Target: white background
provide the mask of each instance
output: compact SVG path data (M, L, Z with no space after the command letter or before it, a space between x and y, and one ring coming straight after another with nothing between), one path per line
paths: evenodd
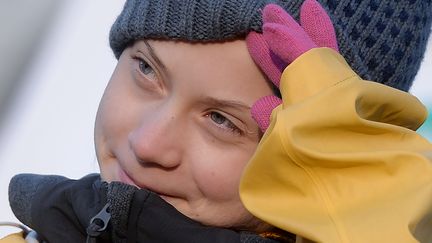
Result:
M115 67L116 61L109 46L108 39L109 30L116 17L121 11L124 1L87 0L64 1L44 41L23 78L23 84L12 102L13 109L8 114L0 130L0 221L16 221L8 206L7 187L10 179L14 174L26 172L46 174L61 174L74 179L98 170L93 143L93 126L98 104L104 89ZM8 231L4 227L0 227L0 238Z
M47 38L36 54L35 58L24 77L23 85L12 102L13 108L6 118L2 128L0 126L0 221L16 221L9 208L7 197L7 186L10 179L14 174L26 172L48 174L59 174L74 178L78 178L84 175L98 170L93 144L93 126L98 103L101 97L104 88L114 68L116 61L109 47L108 40L109 29L115 18L120 12L124 1L114 1L96 0L90 1L77 0L65 2L50 29ZM432 41L429 41L427 54L412 91L428 104L432 104L432 84L428 80L432 75ZM6 231L0 228L0 238Z

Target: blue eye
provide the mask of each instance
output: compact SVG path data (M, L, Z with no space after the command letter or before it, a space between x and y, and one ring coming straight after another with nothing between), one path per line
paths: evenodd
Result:
M214 122L218 124L222 124L226 122L228 120L225 117L218 113L214 112L213 111L210 115L210 117Z
M231 132L240 134L242 133L240 129L233 123L231 121L221 114L217 112L210 112L208 116L213 122L217 124L217 126L221 128L221 129L225 129Z
M145 75L149 75L154 72L153 68L145 61L141 59L137 60L139 61L139 68L141 72Z

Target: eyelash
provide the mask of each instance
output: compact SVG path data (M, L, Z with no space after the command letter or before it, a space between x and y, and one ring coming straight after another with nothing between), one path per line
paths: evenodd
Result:
M213 111L210 111L206 116L214 123L216 127L224 132L228 132L233 134L236 135L243 135L244 133L241 129L236 126L236 125L223 115L221 113ZM213 116L214 115L218 116L219 119L222 118L225 120L221 123L218 123L213 119L217 118ZM225 125L221 125L226 122L228 122L229 123Z
M149 63L149 62L138 56L133 56L132 58L137 62L138 66L138 70L140 74L150 80L157 80L157 74L155 69ZM145 70L142 69L142 65L145 65L145 68L150 68L152 73L150 77L150 75L149 73L145 73Z
M212 111L206 115L215 125L220 131L233 134L236 135L240 135L240 136L244 134L244 132L239 128L225 116L218 112ZM153 67L149 64L150 63L146 61L141 57L136 55L132 57L134 60L138 62L138 70L140 74L148 79L153 80L157 79L157 74ZM227 125L223 125L218 123L214 120L213 120L215 117L212 118L212 115L216 115L220 118L226 119L223 121L228 123ZM144 70L142 70L142 64L146 65L146 68L151 68L153 75L152 73L153 78L148 78L149 74L146 74Z

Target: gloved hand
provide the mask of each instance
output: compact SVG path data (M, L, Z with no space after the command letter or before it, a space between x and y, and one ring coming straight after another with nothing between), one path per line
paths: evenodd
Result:
M273 16L273 22L292 21L279 10L264 9L264 33L261 39L247 41L250 47L253 42L258 51L252 55L275 84L279 85L283 100L281 105L272 111L271 123L244 171L240 186L241 199L247 210L257 217L279 228L316 242L429 242L431 225L430 217L432 201L432 144L415 132L427 117L426 109L414 96L381 84L361 79L350 67L343 57L332 48L312 48L314 42L318 47L320 41L300 40L306 38L304 34L293 34L295 26L283 32L284 27L268 27L269 15ZM259 100L255 106L263 105L252 114L265 119L260 124L267 122L265 113L271 106ZM276 54L281 63L290 63L281 74L275 61ZM306 0L301 11L303 18L308 5L313 0ZM306 21L302 20L302 28L307 32ZM265 53L266 46L272 52ZM326 28L324 23L318 30Z
M98 174L89 175L78 180L73 180L60 176L49 175L19 174L12 179L9 186L9 199L12 210L20 221L35 230L44 241L51 242L115 242L127 243L144 242L148 243L167 242L185 243L196 242L228 243L251 242L273 243L273 240L261 238L260 236L244 232L238 232L228 229L205 226L183 215L153 192L119 182L103 183Z
M301 55L313 48L320 47L327 47L338 51L338 47L335 32L330 18L325 11L316 0L305 0L300 9L300 25L283 9L277 5L272 4L267 5L263 10L263 33L251 32L246 38L248 49L253 59L260 67L276 87L280 87L280 80L282 71L291 63ZM281 104L281 100L275 96L267 96L258 100L253 106L251 112L253 117L257 122L263 133L269 125L271 112L277 106Z

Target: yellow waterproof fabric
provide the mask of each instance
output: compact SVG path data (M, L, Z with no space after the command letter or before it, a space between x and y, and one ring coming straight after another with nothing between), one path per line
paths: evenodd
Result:
M414 235L423 242L432 242L432 221L430 212L432 207L432 144L415 132L428 116L425 107L412 95L377 83L363 80L355 74L342 57L332 49L318 48L309 51L297 59L284 70L281 80L282 105L273 110L271 123L244 173L240 187L240 195L245 206L254 215L275 226L313 241L331 243L418 242Z
M18 233L16 233L9 235L4 238L0 239L0 243L24 243L26 242L23 236L22 232Z

